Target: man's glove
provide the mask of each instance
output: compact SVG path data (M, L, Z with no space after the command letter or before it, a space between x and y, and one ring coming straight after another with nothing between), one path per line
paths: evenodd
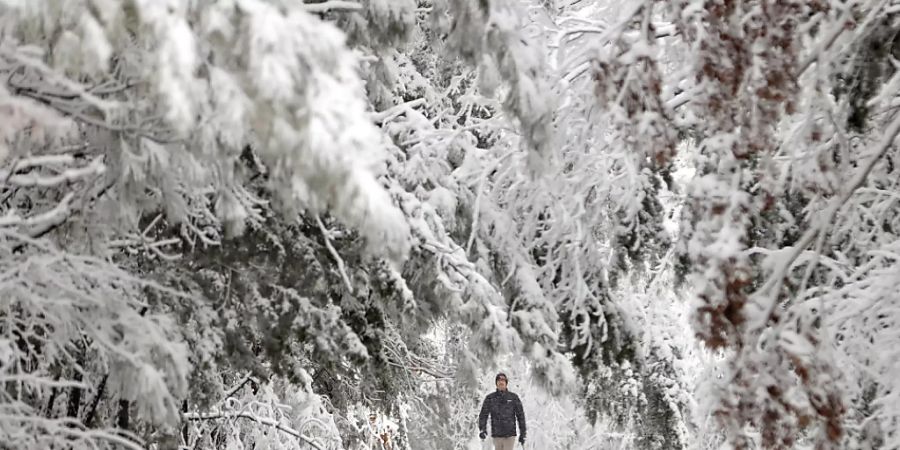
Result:
M525 444L525 436L523 435L521 436L520 436L518 440L520 444L524 446Z
M486 439L487 434L486 431L481 431L479 434L479 438L482 440Z

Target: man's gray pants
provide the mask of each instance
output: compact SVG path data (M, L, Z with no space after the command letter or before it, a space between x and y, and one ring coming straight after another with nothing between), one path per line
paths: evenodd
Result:
M495 437L493 438L494 450L515 450L516 436L510 437L502 437L504 438Z

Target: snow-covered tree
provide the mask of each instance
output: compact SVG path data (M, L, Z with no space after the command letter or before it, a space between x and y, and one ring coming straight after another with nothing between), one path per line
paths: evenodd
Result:
M411 0L392 1L176 0L0 0L0 410L0 442L13 448L274 447L352 448L359 445L358 411L379 410L398 419L397 446L415 449L416 438L439 448L464 448L471 442L486 371L513 360L527 377L539 423L560 425L552 412L578 414L570 429L529 445L546 447L613 432L627 448L730 447L892 448L898 446L896 359L897 161L900 6L889 0L649 0L611 1ZM697 343L684 332L687 312Z

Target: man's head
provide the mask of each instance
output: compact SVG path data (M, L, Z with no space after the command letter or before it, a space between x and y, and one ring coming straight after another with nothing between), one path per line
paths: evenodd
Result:
M501 372L496 375L495 379L495 383L498 390L503 391L507 390L508 380L507 375Z
M377 415L374 413L370 413L369 418L370 423L374 423L377 419Z

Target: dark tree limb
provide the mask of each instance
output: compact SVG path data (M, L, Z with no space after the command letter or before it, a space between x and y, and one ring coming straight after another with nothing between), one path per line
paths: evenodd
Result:
M71 388L67 404L66 417L77 418L81 406L82 388L76 386ZM85 347L84 342L77 342L78 353L77 360L74 369L73 379L77 382L81 382L83 379L83 371L85 355Z
M82 423L87 427L90 428L93 426L93 420L99 403L103 396L105 391L105 387L109 376L109 374L105 374L102 378L98 385L96 389L96 393L89 409L85 415Z
M51 393L48 400L45 412L45 416L48 418L52 418L53 408L55 401L58 396L59 392L59 386L52 386ZM58 381L60 376L56 376L53 381Z
M118 411L116 419L116 426L123 430L129 430L129 411L130 403L128 400L120 399L118 402Z

